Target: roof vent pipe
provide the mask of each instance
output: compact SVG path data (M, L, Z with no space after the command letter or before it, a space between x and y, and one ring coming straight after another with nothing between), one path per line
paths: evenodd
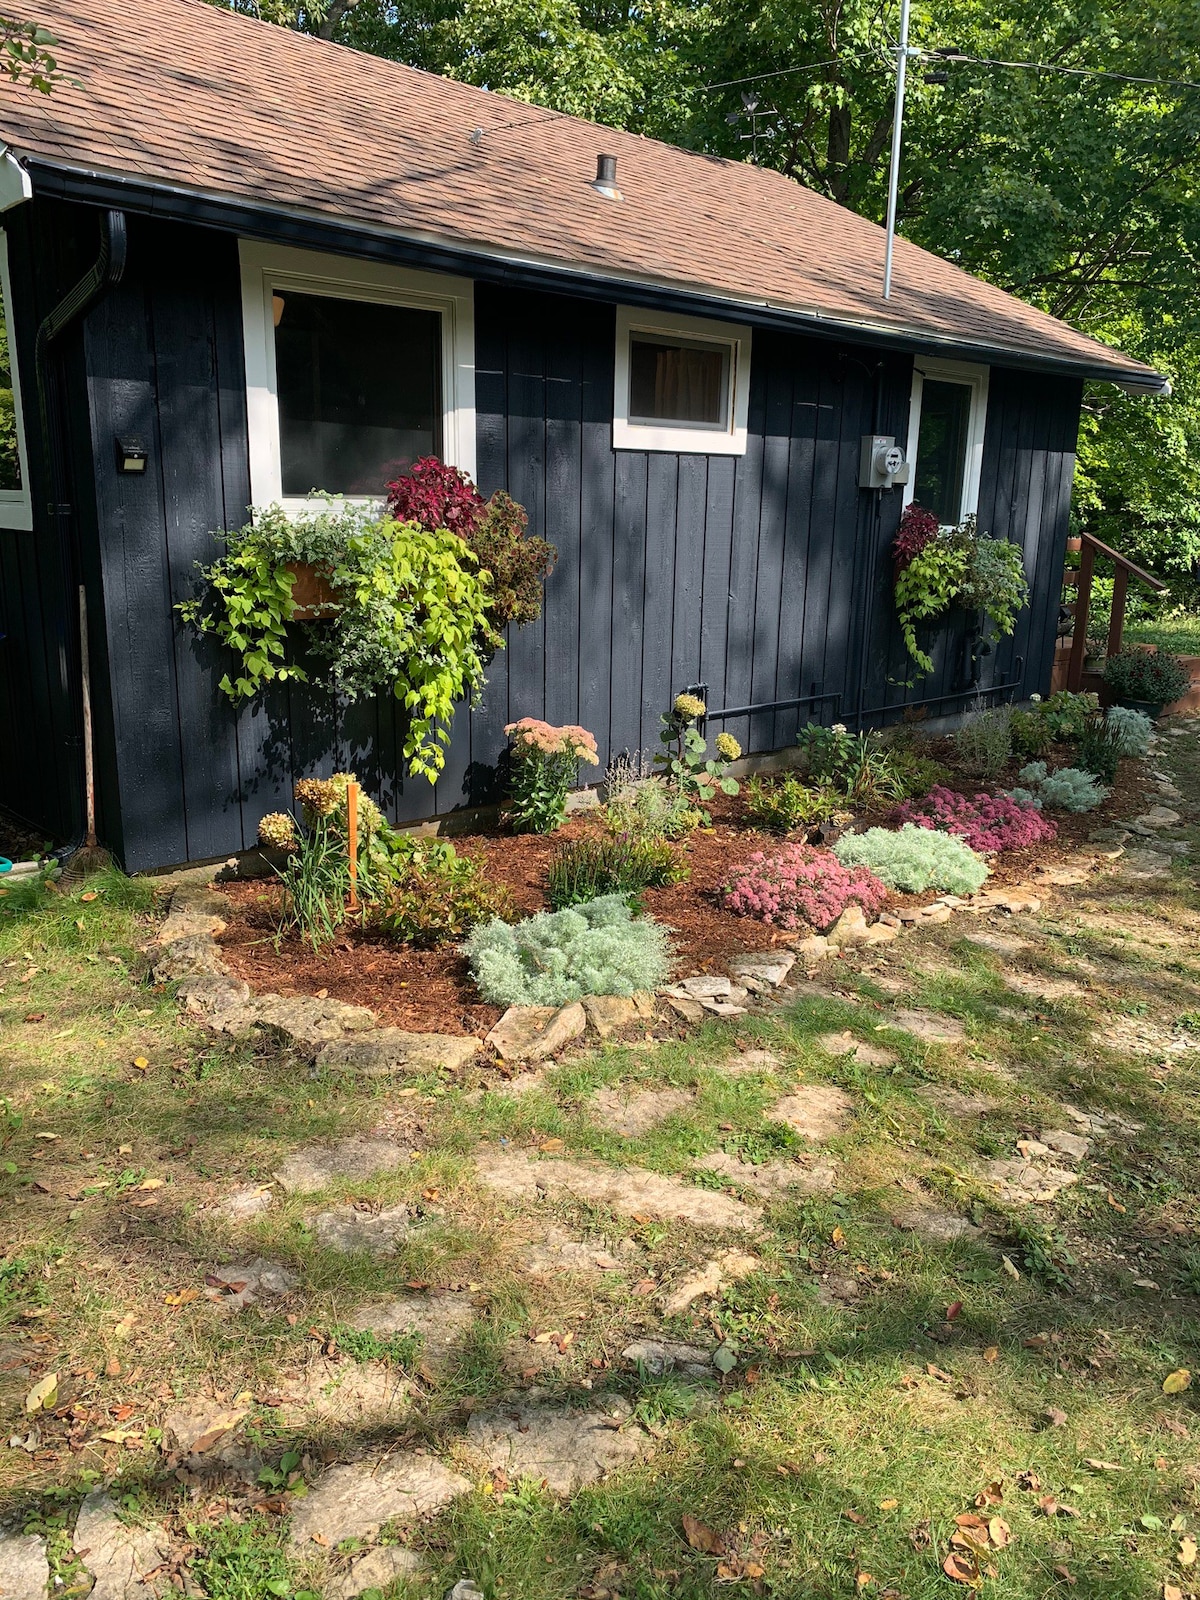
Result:
M598 193L607 198L615 200L624 199L616 184L616 174L617 158L612 155L601 154L597 158L597 176L590 186Z

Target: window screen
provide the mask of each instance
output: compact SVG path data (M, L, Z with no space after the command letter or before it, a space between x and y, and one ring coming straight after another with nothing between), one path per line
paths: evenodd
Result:
M2 285L0 288L0 491L18 491L23 487L18 439L18 433L8 331L8 309L4 302Z
M699 342L666 340L634 333L630 343L630 420L723 429L727 428L731 348Z
M915 483L915 497L920 505L935 513L942 524L957 524L961 519L972 394L971 388L963 384L926 378L922 386Z
M280 290L274 295L276 367L280 427L282 490L286 496L304 496L315 488L348 495L378 495L418 457L442 452L441 316L439 312Z

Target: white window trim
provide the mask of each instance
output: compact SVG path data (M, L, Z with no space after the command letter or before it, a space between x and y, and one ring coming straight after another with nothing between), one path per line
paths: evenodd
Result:
M0 490L0 529L32 532L33 522L29 463L26 441L16 340L7 235L0 227L0 277L7 328L8 352L13 388L16 436L22 488L13 490Z
M618 306L616 316L613 449L716 455L743 455L746 450L752 331L749 326L655 311ZM630 422L630 343L633 332L695 339L731 349L727 419L723 428L678 424Z
M904 506L920 499L920 466L918 446L924 378L961 384L971 389L971 395L960 519L977 512L981 475L986 424L990 369L986 366L937 358L918 357L914 363L908 435L907 458L911 465L909 481L904 490Z
M293 513L315 505L308 497L283 496L272 295L277 292L305 293L439 311L442 317L443 459L476 478L475 354L473 280L241 239L240 246L251 491L254 507L278 503Z

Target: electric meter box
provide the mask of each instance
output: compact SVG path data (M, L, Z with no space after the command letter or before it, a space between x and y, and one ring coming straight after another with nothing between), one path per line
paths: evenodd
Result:
M862 437L860 460L860 487L868 489L887 489L908 483L910 470L903 448L897 444L894 436L868 435Z

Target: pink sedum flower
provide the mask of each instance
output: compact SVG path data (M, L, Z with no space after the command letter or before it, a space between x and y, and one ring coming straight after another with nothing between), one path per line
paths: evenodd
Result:
M1057 837L1057 825L1037 808L1003 795L977 794L972 798L938 785L921 802L905 802L893 815L898 823L910 822L923 828L951 833L960 837L974 850L982 854L1025 848Z
M819 932L833 925L849 904L856 903L870 916L885 904L888 890L867 868L843 866L831 852L795 843L770 856L759 851L734 871L718 892L723 908L790 931L805 925Z

